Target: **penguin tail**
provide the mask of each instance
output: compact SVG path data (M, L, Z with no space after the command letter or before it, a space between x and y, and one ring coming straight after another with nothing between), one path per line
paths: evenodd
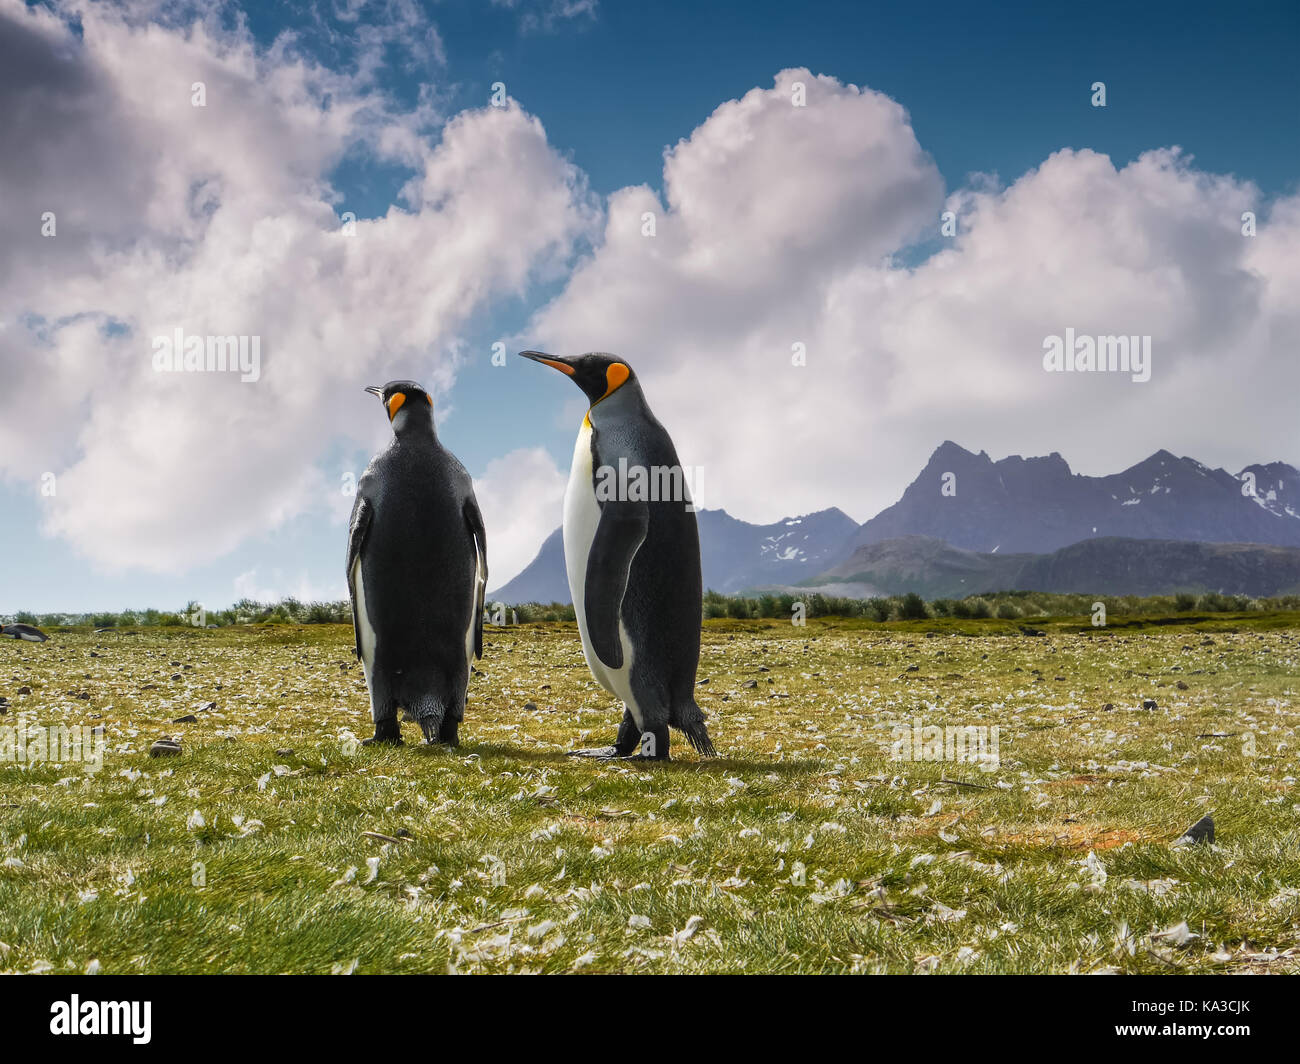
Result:
M446 707L441 700L430 694L426 694L411 700L405 708L407 720L414 720L420 727L427 742L437 742L446 713Z
M680 714L678 726L694 749L703 757L716 757L717 753L708 734L705 714L692 699Z
M463 693L458 693L453 679L441 676L433 676L413 685L401 702L406 714L406 718L418 724L428 742L444 741L464 717L465 699Z

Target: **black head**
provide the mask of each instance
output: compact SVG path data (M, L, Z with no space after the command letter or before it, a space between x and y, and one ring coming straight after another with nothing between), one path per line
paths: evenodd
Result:
M383 403L389 419L394 425L394 431L402 431L406 425L432 425L432 398L422 386L415 382L407 380L390 381L382 387L372 385L364 390L380 398ZM406 412L399 424L396 419L401 412Z
M532 350L520 352L520 356L545 364L569 376L586 395L593 405L636 377L630 366L623 360L614 355L602 352L594 352L572 357L560 357Z

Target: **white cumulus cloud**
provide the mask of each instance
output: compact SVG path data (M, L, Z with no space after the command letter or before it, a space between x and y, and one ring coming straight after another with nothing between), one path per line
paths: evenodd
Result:
M262 50L244 30L203 20L182 26L138 23L113 5L80 8L80 38L57 13L0 0L0 91L9 112L0 130L0 322L0 476L35 484L43 471L57 473L57 495L48 501L45 530L105 565L177 571L221 556L245 538L317 507L327 513L338 485L315 465L340 436L371 447L384 433L361 386L409 375L444 397L456 373L459 330L494 299L519 296L537 279L554 279L592 218L584 176L550 147L540 122L513 104L464 112L437 128L431 105L397 113L364 73L342 74L317 66L283 42ZM236 374L154 372L152 338L181 328L186 335L258 336L262 355L260 380L244 384ZM329 174L356 149L412 172L400 205L345 232ZM55 213L56 236L40 235L45 211ZM192 106L197 82L204 85L206 106Z
M543 448L522 448L491 461L475 483L475 491L488 535L490 575L489 590L501 587L521 571L536 555L543 539L561 523L562 501L568 471L561 471Z
M643 185L610 196L603 239L555 300L535 316L529 341L566 354L601 348L623 354L637 369L652 407L673 434L683 461L707 469L708 503L756 521L838 504L862 521L892 501L945 437L998 454L1062 452L1079 471L1111 472L1164 447L1236 469L1249 461L1299 457L1294 425L1300 292L1300 198L1265 203L1250 182L1202 172L1177 148L1155 148L1122 168L1093 151L1063 149L1006 187L979 175L949 196L899 104L878 93L795 69L723 106L664 156L664 203ZM1141 385L1120 374L1054 374L1043 371L1043 340L1068 328L1091 335L1151 335L1152 379ZM916 265L915 242L939 239L943 211L957 213L957 231L940 251ZM1258 212L1258 236L1242 235L1242 213ZM806 87L806 107L792 103L799 83Z

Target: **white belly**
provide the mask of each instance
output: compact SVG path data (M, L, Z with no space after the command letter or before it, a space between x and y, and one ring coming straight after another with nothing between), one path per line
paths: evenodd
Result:
M623 652L623 667L612 669L603 664L591 648L585 614L585 585L587 561L601 513L594 494L591 446L591 428L585 419L576 441L571 473L565 496L563 535L567 575L585 659L593 676L604 689L624 702L638 727L642 727L642 715L632 695L630 673L633 657L626 631L620 618L619 634Z
M467 686L471 673L477 630L477 613L479 598L483 593L485 581L483 570L483 566L479 560L476 548L475 563L475 579L472 591L469 626L467 631L465 641L467 666L466 673Z
M361 572L361 560L359 555L353 564L351 579L356 598L356 614L355 621L361 653L363 668L372 705L372 720L374 715L373 690L371 685L376 639L375 633L368 616L366 600Z

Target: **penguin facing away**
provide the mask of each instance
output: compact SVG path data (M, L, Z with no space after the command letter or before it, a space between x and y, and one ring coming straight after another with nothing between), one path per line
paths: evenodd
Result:
M574 756L669 760L669 725L681 730L699 754L716 755L694 693L700 650L702 586L697 522L672 439L650 410L635 373L624 360L602 352L564 358L527 350L520 355L569 375L592 403L579 431L564 506L563 533L567 574L585 658L597 683L625 704L624 716L613 746L571 752ZM648 478L676 469L677 492L651 499L645 491L625 490L619 470L639 470Z
M358 483L350 526L346 570L352 605L357 655L363 664L376 734L364 743L401 744L398 709L420 725L426 742L457 745L473 657L482 657L484 602L487 571L485 530L470 477L459 461L439 443L434 425L431 396L415 381L395 381L365 390L381 399L394 431L393 443L373 459Z

